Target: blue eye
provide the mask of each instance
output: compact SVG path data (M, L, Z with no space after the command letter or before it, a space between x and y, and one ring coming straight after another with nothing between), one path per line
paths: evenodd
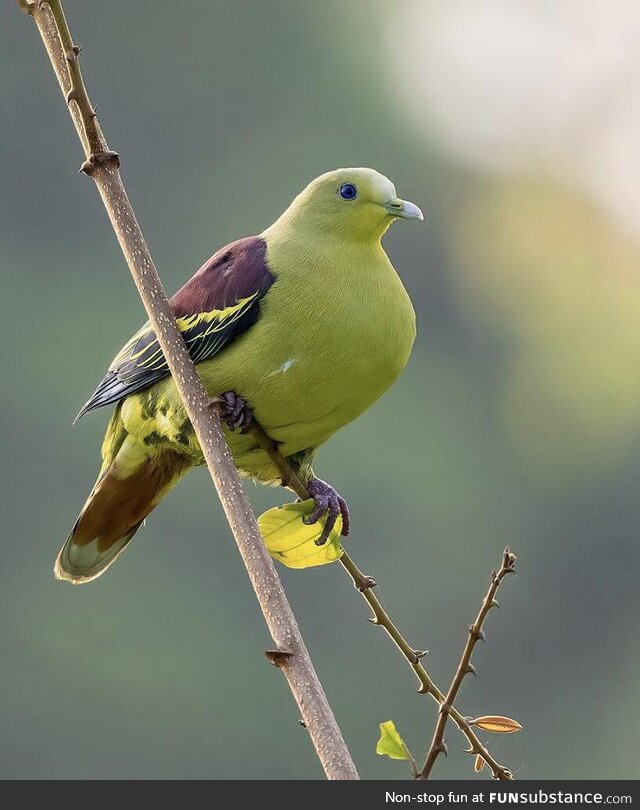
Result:
M346 200L354 200L357 196L357 191L356 186L351 183L345 183L339 188L339 193L342 198Z

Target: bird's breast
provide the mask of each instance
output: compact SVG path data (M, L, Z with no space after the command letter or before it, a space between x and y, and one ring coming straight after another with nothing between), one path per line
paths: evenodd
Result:
M279 273L275 262L276 281L265 298L257 325L241 341L245 356L237 360L252 369L241 392L253 404L257 417L274 438L285 443L287 452L295 452L318 444L369 407L397 378L407 362L415 335L415 317L409 296L383 252L366 261L352 256L342 261L311 263L306 272L283 267Z

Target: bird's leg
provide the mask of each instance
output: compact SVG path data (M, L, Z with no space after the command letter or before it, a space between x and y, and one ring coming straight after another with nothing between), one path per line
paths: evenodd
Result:
M253 418L253 410L244 399L233 391L228 391L214 398L214 402L219 406L221 419L226 423L230 430L236 430L240 429L244 431L250 426Z
M320 538L316 541L316 545L323 545L327 540L336 522L338 516L342 515L342 526L341 535L348 536L350 528L349 510L346 502L334 488L321 479L313 477L307 485L309 495L313 498L315 505L313 512L302 520L308 525L315 523L326 513L327 519Z

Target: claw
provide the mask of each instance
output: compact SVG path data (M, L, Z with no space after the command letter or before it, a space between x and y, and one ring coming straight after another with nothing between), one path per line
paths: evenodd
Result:
M338 516L342 516L342 526L341 533L344 537L350 533L350 520L348 507L346 502L333 487L320 479L314 477L308 484L309 495L314 499L315 505L311 514L303 518L305 524L310 525L318 522L323 515L328 514L320 539L316 540L316 545L322 545L327 542L328 538L336 523Z
M338 501L342 518L342 530L341 534L344 536L348 536L350 532L350 515L347 503L339 494L338 497Z
M220 406L220 415L231 431L241 429L241 432L245 432L251 424L253 417L253 411L246 401L233 391L228 391L215 398L214 402Z

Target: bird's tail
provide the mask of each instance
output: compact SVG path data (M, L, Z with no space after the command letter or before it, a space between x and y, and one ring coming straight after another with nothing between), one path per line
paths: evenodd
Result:
M147 516L186 472L191 464L185 456L171 452L162 452L149 457L143 457L132 473L128 468L126 477L118 464L122 452L103 469L66 542L57 557L54 568L55 578L77 584L85 584L95 579L111 566L126 547Z

